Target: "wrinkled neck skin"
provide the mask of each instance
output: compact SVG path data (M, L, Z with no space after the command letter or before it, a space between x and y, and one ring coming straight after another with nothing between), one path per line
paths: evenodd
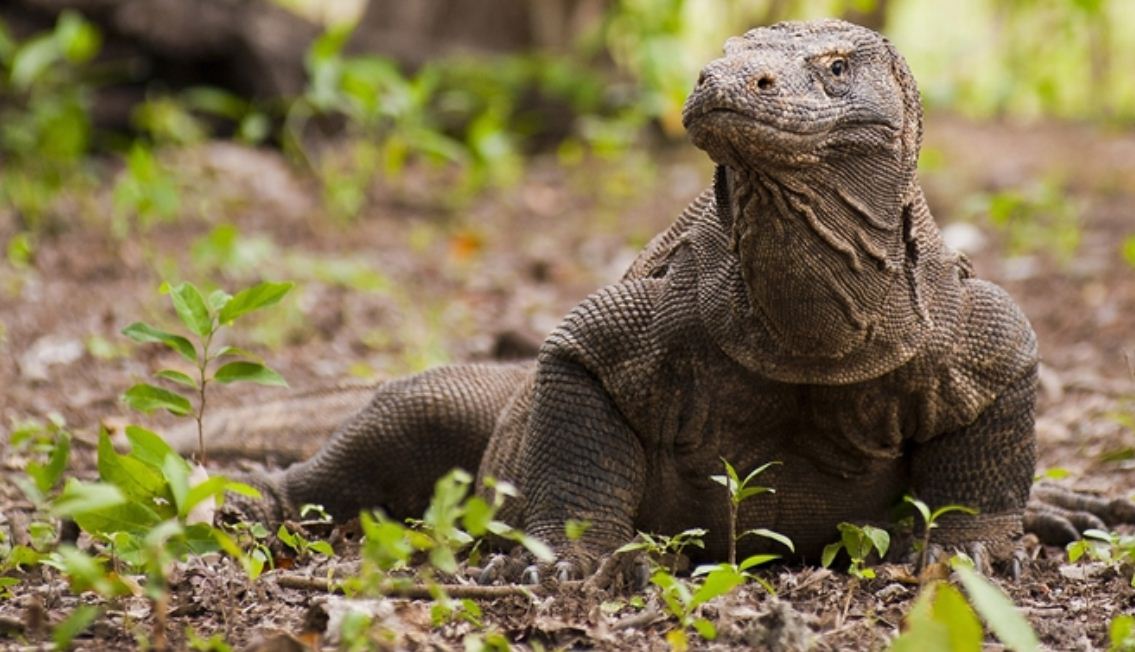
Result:
M913 208L926 212L920 191L911 176L896 173L901 164L895 160L868 162L860 158L861 167L832 168L821 164L780 174L772 171L720 167L717 177L718 213L737 266L729 288L718 288L719 296L730 295L727 324L716 328L719 342L735 359L780 381L843 384L881 375L905 362L916 353L932 322L917 270Z

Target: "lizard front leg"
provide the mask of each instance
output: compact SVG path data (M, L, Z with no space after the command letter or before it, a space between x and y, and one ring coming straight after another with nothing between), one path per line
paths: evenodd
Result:
M549 543L560 559L556 572L561 578L593 573L596 560L634 537L633 521L644 494L646 461L642 444L599 379L567 354L552 347L541 354L529 423L520 448L525 498L523 525L527 532ZM563 528L568 518L590 523L581 540L569 542Z
M1036 370L1035 365L1013 383L972 423L955 431L943 434L916 445L912 458L912 490L915 496L933 508L951 504L967 506L978 510L978 515L955 513L946 514L933 534L932 542L945 548L987 549L997 558L1009 558L1013 549L1013 543L1023 532L1023 517L1035 470L1036 450L1034 428L1034 410L1036 390Z

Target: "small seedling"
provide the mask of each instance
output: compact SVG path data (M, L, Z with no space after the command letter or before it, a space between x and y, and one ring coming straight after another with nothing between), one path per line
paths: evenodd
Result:
M738 473L728 461L722 458L722 462L726 471L726 475L714 475L709 478L727 488L729 511L728 564L736 565L736 543L739 538L736 532L737 515L740 504L749 498L766 493L775 493L775 489L769 487L749 485L755 478L769 468L780 462L769 462L751 471L743 480L739 479ZM774 535L769 538L781 540L782 536L763 529L748 530L740 536L755 534L765 536Z
M872 568L864 568L864 564L873 551L882 558L890 547L890 534L882 529L868 525L860 526L844 522L837 525L841 535L841 540L825 546L821 556L821 565L826 568L830 566L841 549L846 551L851 560L848 573L859 579L870 579L876 577Z
M206 461L203 422L206 406L206 386L213 381L225 384L240 381L247 381L261 384L287 386L280 375L260 362L247 359L254 356L238 348L226 346L215 351L210 348L217 333L243 315L278 303L292 287L291 283L261 283L232 295L220 290L215 291L205 298L193 284L187 282L171 287L163 283L163 289L168 291L175 311L184 325L197 339L197 346L183 335L163 331L143 322L135 322L124 329L123 334L138 342L163 344L180 355L195 367L196 377L175 369L162 369L154 375L177 386L176 392L147 383L136 384L125 393L124 400L133 408L146 413L163 409L177 416L192 415L196 420L198 435L198 462L204 465ZM214 368L214 363L227 358L237 358ZM195 397L197 402L195 408L185 394Z
M978 510L965 506L952 504L943 506L931 511L926 503L910 495L906 495L903 499L905 503L914 507L920 515L923 523L922 538L917 544L919 555L918 569L925 568L928 562L931 535L932 531L940 525L938 521L943 515L953 512L958 512L970 515L976 515ZM881 551L880 556L886 553Z
M298 557L305 557L312 553L317 553L329 557L334 557L334 551L329 542L322 540L317 540L311 541L302 536L299 532L291 532L285 524L281 524L276 533L277 538L283 543L294 551Z
M394 583L405 577L394 575L408 568L415 554L425 553L429 563L417 568L429 588L435 585L435 572L454 574L458 569L457 556L460 551L475 543L478 538L490 535L519 543L540 562L554 561L554 555L546 544L498 520L495 516L507 498L517 495L515 488L505 482L487 478L484 485L491 490L491 499L469 493L473 478L465 471L455 469L438 479L429 507L421 519L407 519L407 525L388 518L380 512L361 512L360 525L364 536L360 552L363 562L359 575L344 582L345 589L352 593L381 594ZM446 600L443 593L434 599Z
M691 547L705 549L704 538L708 531L702 528L690 528L674 535L665 535L651 534L639 531L635 540L623 545L614 552L616 554L640 551L646 554L651 562L660 566L663 561L669 560L668 571L675 574L684 549Z
M1094 561L1101 562L1119 571L1128 569L1135 564L1135 535L1123 534L1115 532L1109 532L1093 528L1084 531L1082 539L1068 544L1066 548L1070 562L1074 563L1085 557ZM1131 579L1131 585L1135 588L1135 573Z

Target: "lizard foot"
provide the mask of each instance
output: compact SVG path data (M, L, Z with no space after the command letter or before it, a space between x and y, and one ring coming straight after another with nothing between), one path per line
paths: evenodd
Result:
M1020 540L1007 547L1002 543L989 543L981 541L973 541L961 545L945 546L932 542L925 552L912 552L908 560L915 568L917 574L935 573L931 569L936 566L948 569L950 560L955 554L963 553L970 558L976 571L991 577L997 570L1016 582L1020 580L1022 568L1031 557Z
M483 569L478 579L481 584L505 583L542 584L547 578L555 582L565 582L583 580L591 587L604 589L620 583L634 589L641 589L649 584L650 568L644 555L635 553L627 554L612 553L601 558L585 554L568 554L551 563L536 563L527 552L517 553L495 555Z
M280 483L282 473L265 474L249 473L230 475L230 479L250 485L259 491L260 497L256 498L247 496L230 491L226 493L224 505L215 513L217 523L260 522L271 530L292 516Z
M1107 499L1096 495L1067 489L1049 484L1038 484L1033 488L1024 517L1024 529L1034 534L1043 542L1050 545L1062 546L1079 539L1082 533L1089 529L1106 529L1110 526L1120 524L1135 524L1135 502L1124 499Z

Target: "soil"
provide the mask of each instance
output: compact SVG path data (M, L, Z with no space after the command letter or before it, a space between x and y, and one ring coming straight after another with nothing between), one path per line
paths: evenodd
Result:
M369 206L358 219L336 222L320 215L317 186L292 169L274 152L213 143L166 156L184 182L181 220L136 229L124 240L109 235L111 168L98 171L107 184L38 236L31 268L0 266L0 419L7 423L58 413L75 433L74 473L90 478L97 426L135 420L117 399L128 386L176 360L154 346L132 346L118 332L136 319L174 326L166 298L156 291L162 278L204 280L235 290L261 277L302 282L287 303L232 342L255 349L298 390L355 378L384 378L447 361L487 358L515 339L537 340L588 292L615 279L648 237L665 226L710 178L710 165L687 144L658 147L620 159L567 164L548 158L535 159L517 186L475 197L455 208L435 192L453 185L444 171L414 168L372 189ZM1122 242L1135 231L1135 134L1079 125L975 123L945 115L928 119L924 182L938 221L971 258L978 274L1002 284L1017 299L1037 330L1044 360L1038 424L1039 469L1065 469L1065 485L1128 498L1135 488L1135 384L1135 268L1123 259ZM762 572L778 597L754 582L702 608L720 632L712 644L689 632L692 648L878 649L896 636L916 594L907 566L880 566L877 579L858 581L839 571L783 565ZM382 648L461 649L467 635L500 632L519 648L665 649L675 622L659 613L660 601L650 592L642 609L627 604L627 596L570 588L549 596L482 599L484 630L463 621L432 627L428 601L389 598L368 604L389 637ZM193 558L173 568L165 637L173 649L185 648L189 628L206 637L218 632L237 649L302 649L302 645L333 646L337 629L326 624L343 610L343 597L280 586L279 574L326 576L323 566L306 559L251 583L230 559ZM1108 623L1118 614L1135 612L1131 569L1068 563L1063 549L1035 545L1019 582L995 575L1050 649L1106 649ZM1034 218L1067 208L1075 218L1080 246L1066 261L1047 250L1009 254L1012 236L980 218L962 222L984 195L1039 184L1056 187L1056 200L1036 205ZM36 649L79 602L100 603L91 593L74 596L55 570L43 567L9 574L21 580L0 603L0 648ZM81 649L130 649L155 639L153 607L141 596L113 604L74 644ZM5 444L0 499L0 531L16 542L24 540L33 507L12 481L24 471L28 457ZM227 386L212 393L211 407L282 397L284 390ZM214 247L212 254L194 243L226 222L242 234L235 248ZM16 217L0 206L0 240L16 233Z

